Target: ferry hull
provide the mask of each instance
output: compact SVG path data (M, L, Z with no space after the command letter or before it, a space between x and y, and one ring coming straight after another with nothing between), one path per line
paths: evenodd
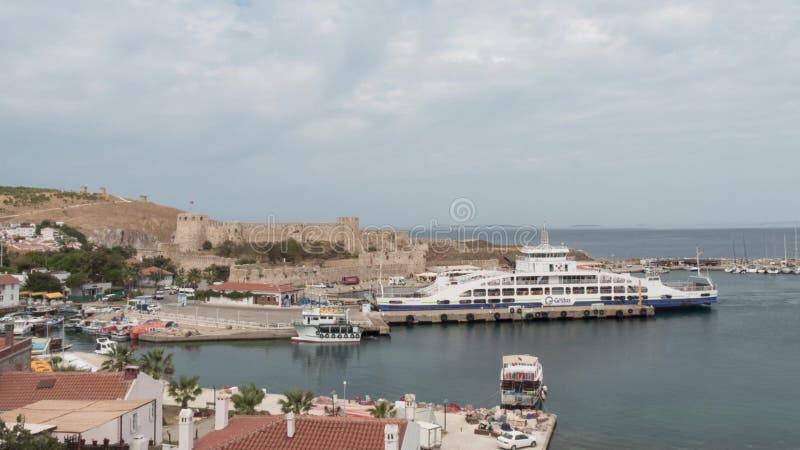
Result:
M513 303L500 303L479 305L471 304L454 304L445 305L441 304L431 305L419 305L403 304L399 305L379 304L377 308L381 311L418 311L441 310L484 310L518 308L533 308L546 310L552 308L559 308L556 306L544 306L538 302L524 303L518 302ZM642 304L648 306L652 306L656 309L673 309L694 307L701 306L710 306L718 301L716 296L703 297L674 299L643 300ZM577 301L569 305L562 306L590 306L598 304L611 305L638 305L638 300L627 300L623 301Z

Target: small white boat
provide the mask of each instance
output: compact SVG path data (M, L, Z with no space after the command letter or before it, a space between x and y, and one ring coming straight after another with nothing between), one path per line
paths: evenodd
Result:
M791 274L792 272L792 268L787 266L783 266L780 270L782 274Z
M793 271L794 274L800 275L800 266L796 267L795 267Z
M738 269L734 266L730 266L728 267L727 267L723 270L727 273L735 273L737 270Z
M764 268L757 268L756 272L759 274L763 274L767 273L767 270Z
M346 310L330 307L315 307L306 309L302 313L302 320L292 323L298 335L292 338L293 341L303 342L326 343L352 343L361 341L362 331L359 326L353 325L350 321Z
M34 327L32 323L25 319L17 319L14 321L13 334L16 336L20 336L29 334L33 332Z
M94 352L98 354L106 355L111 353L116 346L118 344L108 338L103 337L96 339L96 347Z
M769 274L778 274L780 273L780 269L776 267L770 267L766 269L766 273Z

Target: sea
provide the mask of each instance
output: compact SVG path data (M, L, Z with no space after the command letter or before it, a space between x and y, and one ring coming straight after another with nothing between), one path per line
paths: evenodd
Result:
M719 303L712 307L658 313L655 319L648 319L394 326L389 338L370 338L357 345L320 345L275 341L179 344L162 346L173 355L177 375L199 375L202 386L234 386L253 383L274 393L301 387L318 395L396 399L406 393L415 393L419 401L491 407L499 403L500 358L505 354L529 353L540 357L549 394L544 409L559 415L558 426L551 449L665 449L800 448L800 300L800 275L742 275L712 272L720 290ZM550 242L563 242L597 256L621 258L693 257L697 246L709 257L730 257L738 244L737 257L746 244L750 258L783 255L783 235L787 236L790 255L794 251L793 229L613 230L550 230ZM91 347L88 338L73 338L77 349ZM687 277L687 272L677 271L664 275L672 280Z

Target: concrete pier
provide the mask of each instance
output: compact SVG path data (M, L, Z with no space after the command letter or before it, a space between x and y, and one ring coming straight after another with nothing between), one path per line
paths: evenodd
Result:
M403 324L427 324L454 323L515 321L556 320L593 319L615 318L619 319L628 318L647 318L654 317L655 311L652 306L641 305L599 305L597 306L577 306L524 308L520 307L497 309L470 309L415 311L394 311L380 313L384 320L388 325Z

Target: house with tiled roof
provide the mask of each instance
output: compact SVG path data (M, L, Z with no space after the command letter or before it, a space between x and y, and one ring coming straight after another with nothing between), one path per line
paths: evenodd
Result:
M18 371L0 373L0 413L24 407L43 400L82 400L86 401L105 400L155 400L156 428L155 434L157 443L161 442L163 395L164 386L161 382L140 371L137 367L130 366L121 372L22 372Z
M213 285L207 289L216 293L207 299L211 303L233 304L240 305L262 305L285 306L296 304L302 293L302 289L296 288L288 284L280 285L261 283L237 282L227 282ZM237 293L240 295L231 295Z
M194 450L278 449L295 450L319 450L338 449L361 450L401 450L409 447L403 445L408 422L403 419L383 419L352 417L341 417L287 414L270 416L234 416L225 427L211 432L194 442Z
M173 284L174 274L171 272L155 266L142 268L139 272L139 285L144 287L169 286Z

